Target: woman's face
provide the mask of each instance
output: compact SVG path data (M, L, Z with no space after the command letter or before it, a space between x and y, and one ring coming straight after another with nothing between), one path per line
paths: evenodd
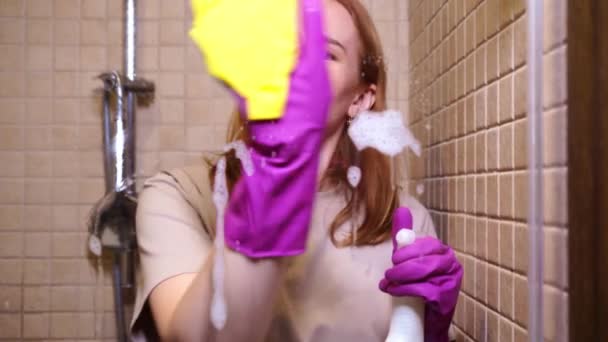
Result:
M360 39L352 17L348 11L335 0L324 0L325 12L325 27L327 39L327 64L333 95L333 100L329 115L327 127L327 135L331 136L344 125L349 109L358 96L363 91L360 80Z

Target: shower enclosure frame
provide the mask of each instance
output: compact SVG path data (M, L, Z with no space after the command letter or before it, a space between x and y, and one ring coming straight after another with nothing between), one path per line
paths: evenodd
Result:
M608 341L608 324L604 321L608 316L608 0L568 0L568 192L569 202L568 206L569 228L568 240L569 262L568 278L569 284L569 341Z

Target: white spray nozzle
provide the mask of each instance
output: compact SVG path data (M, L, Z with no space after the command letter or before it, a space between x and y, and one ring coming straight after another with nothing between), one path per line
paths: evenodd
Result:
M402 228L397 232L396 236L396 240L398 248L400 248L411 244L415 241L416 235L414 231L410 229Z

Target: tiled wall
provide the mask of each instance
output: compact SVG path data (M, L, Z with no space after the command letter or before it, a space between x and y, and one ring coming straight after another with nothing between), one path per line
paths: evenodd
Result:
M524 0L411 0L408 7L410 64L407 76L410 80L409 95L410 121L416 134L423 139L425 150L423 158L413 162L410 174L412 189L424 188L423 201L430 209L442 236L455 250L464 267L465 273L455 320L460 341L489 341L514 342L527 341L527 271L528 249L527 208L528 180L527 176L526 59L527 20ZM544 267L545 271L544 304L544 334L547 341L567 341L567 231L566 76L566 0L544 0L544 74L543 78L544 158Z
M101 82L95 78L102 71L122 68L122 0L0 0L0 340L114 340L114 322L110 273L99 273L98 261L87 254L85 246L87 235L85 224L91 206L103 195L103 179L101 141ZM199 52L187 36L190 21L189 0L139 0L137 74L157 82L156 100L148 108L139 108L137 116L137 177L139 181L160 169L181 165L200 156L203 150L216 150L222 145L231 102L222 89L207 76ZM399 0L367 0L366 4L377 21L389 60L389 98L391 106L406 109L407 87L405 68L408 55L405 49L407 42L406 2Z

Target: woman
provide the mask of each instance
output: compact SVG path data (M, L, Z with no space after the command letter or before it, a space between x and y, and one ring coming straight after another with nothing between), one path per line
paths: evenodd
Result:
M442 336L448 336L445 322L452 318L461 272L452 252L433 238L423 240L414 254L423 255L434 266L422 265L424 276L403 282L391 275L407 272L411 257L401 257L391 243L392 215L399 205L406 206L412 211L416 235L436 237L428 211L419 203L392 185L389 160L374 150L357 151L345 131L349 122L364 110L385 110L386 71L379 39L370 17L358 0L326 0L324 4L327 51L326 64L333 96L320 149L318 173L319 184L304 254L294 257L250 258L229 248L225 252L225 294L229 316L224 328L218 331L211 326L209 312L212 293L211 274L215 251L213 244L215 216L211 193L216 160L158 174L147 181L140 196L137 217L137 230L141 264L140 281L132 326L133 338L143 340L226 341L383 341L387 336L392 310L397 300L377 288L385 270L391 270L380 285L382 290L395 296L418 295L439 306L427 310L427 317ZM232 152L226 155L228 185L232 190L241 176L240 165ZM229 131L229 140L251 141L238 115L233 118ZM351 164L362 168L362 177L358 188L349 187L345 172ZM448 277L452 286L428 294L428 288L441 288L447 282L440 277Z

